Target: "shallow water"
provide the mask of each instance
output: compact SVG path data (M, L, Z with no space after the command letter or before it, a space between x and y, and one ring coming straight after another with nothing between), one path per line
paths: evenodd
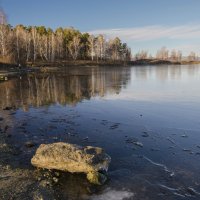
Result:
M179 199L200 199L200 118L200 65L170 66L106 67L97 67L67 68L56 73L31 74L0 83L0 109L10 106L15 106L16 110L8 114L0 113L1 117L5 118L6 122L9 126L8 132L11 136L9 140L19 151L14 165L26 168L31 168L30 159L38 146L42 143L48 143L60 141L103 147L112 158L109 170L109 181L103 186L93 188L82 175L63 174L54 190L59 194L58 199L92 199L96 200L107 199L121 200L126 199L142 200ZM28 140L33 142L37 145L32 148L28 148L24 145Z

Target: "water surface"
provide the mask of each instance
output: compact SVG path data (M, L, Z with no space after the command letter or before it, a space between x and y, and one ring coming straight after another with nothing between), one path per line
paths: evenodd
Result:
M54 189L60 194L60 199L139 199L147 200L174 199L200 199L200 118L200 65L170 66L107 67L82 67L70 68L54 73L31 74L0 83L0 109L10 106L16 106L16 111L5 116L5 111L1 114L6 120L9 125L10 142L18 148L21 152L16 159L21 167L30 168L30 159L38 146L42 143L48 143L61 141L74 143L82 145L90 145L102 147L113 158L108 172L109 180L103 187L91 188L84 176L64 174ZM36 143L35 148L29 149L24 145L28 140Z

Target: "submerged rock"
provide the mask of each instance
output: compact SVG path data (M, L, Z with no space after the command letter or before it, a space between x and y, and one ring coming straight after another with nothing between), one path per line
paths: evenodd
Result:
M101 185L105 183L107 179L106 175L103 174L95 171L87 173L87 179L88 179L90 183L97 185Z
M8 106L2 109L8 111L10 110L13 110L15 107Z
M94 184L102 184L106 181L105 175L100 174L99 172L108 170L109 164L111 160L110 156L106 154L102 148L89 146L83 147L76 145L67 143L59 142L60 143L46 144L41 144L37 150L35 155L31 160L32 165L40 168L53 169L74 173L86 173L89 181Z
M29 141L25 143L25 145L27 148L31 148L35 146L35 143L31 141Z

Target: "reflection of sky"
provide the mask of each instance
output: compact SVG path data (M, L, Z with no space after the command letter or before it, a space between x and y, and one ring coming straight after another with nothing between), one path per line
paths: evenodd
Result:
M200 66L175 66L155 67L149 66L151 67L133 67L131 71L131 80L125 89L122 89L120 94L109 94L104 98L113 100L115 99L128 100L159 101L166 101L191 102L189 101L196 102L200 102L200 87L199 89L200 81Z

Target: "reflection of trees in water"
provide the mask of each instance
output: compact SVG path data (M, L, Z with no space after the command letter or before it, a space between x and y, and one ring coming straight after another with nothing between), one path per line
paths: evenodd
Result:
M146 80L154 78L157 80L163 81L170 80L179 80L183 78L185 76L190 76L199 75L200 71L200 69L199 65L162 65L158 66L138 66L132 69L132 76L140 79L141 80Z
M54 73L42 74L30 74L26 77L23 77L21 80L16 78L8 81L0 83L0 104L1 108L8 106L22 107L26 110L30 105L35 106L49 105L55 103L59 103L63 105L68 104L75 104L80 101L84 99L89 99L96 96L103 96L110 93L120 93L122 86L126 85L130 78L130 68L114 68L110 69L98 68L90 68L90 70L85 71L79 69L79 72L75 71Z

